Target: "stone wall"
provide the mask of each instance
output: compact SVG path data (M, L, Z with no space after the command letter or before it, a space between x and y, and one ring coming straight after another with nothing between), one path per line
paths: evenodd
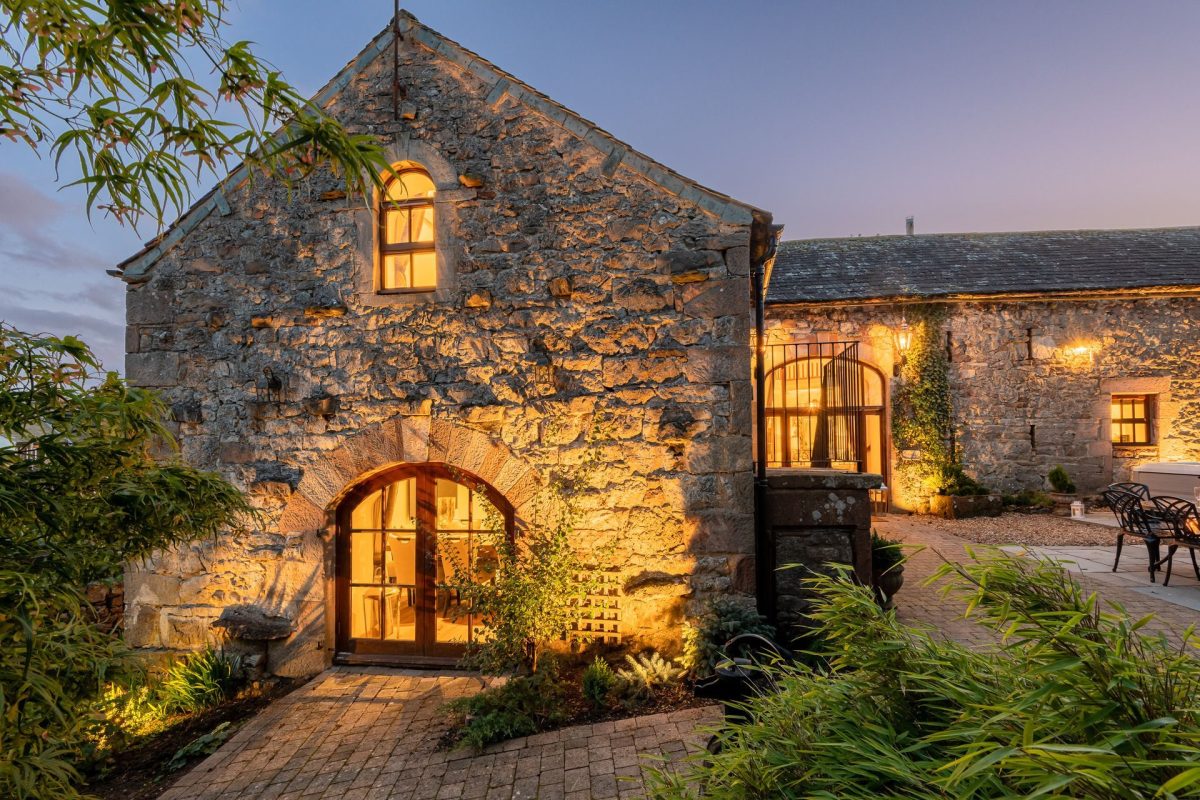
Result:
M1052 467L1062 463L1082 491L1092 491L1114 480L1127 480L1133 465L1158 460L1200 460L1200 302L1190 297L1129 296L1104 299L952 303L947 324L956 439L968 472L993 489L1009 492L1023 488L1046 489L1045 476ZM769 307L768 322L770 340L859 340L861 358L881 369L891 384L895 333L901 321L902 308L895 305L847 307ZM1157 393L1159 423L1157 445L1143 448L1114 447L1109 440L1109 396L1114 393ZM900 498L902 505L916 498Z
M339 82L329 106L350 128L385 136L396 159L420 162L437 182L438 253L449 271L436 294L379 296L372 291L374 215L357 200L343 198L332 175L313 176L292 193L265 179L227 188L208 202L217 210L197 222L180 223L187 234L152 265L129 269L127 375L133 384L160 388L171 407L185 460L220 472L248 491L268 522L245 536L202 542L130 569L128 640L142 647L196 647L209 635L208 625L228 603L252 603L296 620L300 631L271 658L276 670L297 673L318 669L329 659L332 558L330 512L350 484L390 464L439 461L467 469L491 483L521 511L554 470L570 474L591 452L602 465L579 490L581 547L610 550L609 563L626 578L621 633L633 640L666 647L677 643L680 620L706 596L724 591L753 546L749 360L751 211L719 202L607 139L464 52L407 23L399 77L406 90L405 121L392 121L390 37L372 46L382 54Z

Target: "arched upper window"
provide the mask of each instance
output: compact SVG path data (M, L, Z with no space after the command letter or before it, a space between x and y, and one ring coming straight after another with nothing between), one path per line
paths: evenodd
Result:
M377 288L382 292L432 291L437 288L437 263L434 208L435 184L427 171L416 164L396 168L397 174L389 178L379 204L377 237L379 247Z

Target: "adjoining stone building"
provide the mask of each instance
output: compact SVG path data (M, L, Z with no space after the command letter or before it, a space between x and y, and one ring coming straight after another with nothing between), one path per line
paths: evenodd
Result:
M994 490L1045 489L1048 470L1062 464L1082 491L1093 491L1111 482L1130 479L1132 467L1148 462L1200 460L1200 228L885 236L782 242L771 270L767 303L768 342L854 342L865 374L860 446L865 470L881 472L890 487L901 483L895 466L904 455L891 445L891 399L906 314L917 304L941 303L947 315L943 324L953 411L954 439L967 472ZM768 438L776 445L770 462L803 466L812 445L805 441L804 408L787 437L768 409ZM902 508L920 508L920 494L901 485L890 500Z
M460 653L469 629L441 584L457 564L483 563L477 535L497 513L509 528L522 526L552 472L572 476L586 459L599 464L575 490L582 515L575 535L606 555L614 590L591 633L665 647L677 642L682 618L713 594L754 588L750 356L753 272L769 255L773 234L768 213L703 187L664 167L408 15L401 15L398 67L390 25L315 98L351 130L382 136L401 175L372 209L341 193L333 176L309 178L293 198L276 182L231 174L148 247L119 266L127 291L127 376L133 384L160 389L172 409L184 459L220 472L247 490L267 519L260 529L160 555L127 575L127 639L139 647L195 648L211 636L210 625L228 606L249 605L292 622L297 632L271 651L272 668L285 673L313 672L334 659L444 662ZM406 89L398 114L392 107L393 78Z

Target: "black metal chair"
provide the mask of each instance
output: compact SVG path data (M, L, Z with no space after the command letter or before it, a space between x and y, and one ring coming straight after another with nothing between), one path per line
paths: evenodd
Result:
M1162 561L1166 563L1166 571L1163 585L1168 586L1171 577L1173 557L1178 547L1184 547L1188 549L1197 579L1200 580L1200 566L1197 562L1196 550L1200 548L1200 513L1192 502L1178 498L1166 496L1157 496L1152 499L1162 523L1172 533L1166 556Z
M1151 496L1148 485L1132 482L1123 482L1108 485L1105 490L1121 491L1136 495L1143 501L1151 501Z
M1139 494L1110 487L1101 492L1103 498L1116 517L1120 528L1116 543L1116 554L1112 571L1117 571L1125 535L1131 535L1142 539L1146 544L1150 561L1149 573L1151 581L1155 583L1155 573L1159 566L1159 545L1166 531L1157 511L1148 510L1143 507L1143 499Z

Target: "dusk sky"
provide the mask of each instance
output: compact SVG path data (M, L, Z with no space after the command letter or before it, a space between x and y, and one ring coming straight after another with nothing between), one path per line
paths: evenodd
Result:
M416 0L405 4L417 17L667 165L708 186L772 211L789 239L903 232L905 215L915 215L917 232L1183 226L1200 223L1200 2L920 2L792 2L485 0ZM0 143L0 271L5 279L0 318L23 329L81 335L113 369L123 364L123 284L104 272L155 233L151 225L135 234L99 217L87 223L80 188L60 190L51 165L15 143ZM249 39L301 89L314 92L388 23L391 0L233 0L228 39Z

